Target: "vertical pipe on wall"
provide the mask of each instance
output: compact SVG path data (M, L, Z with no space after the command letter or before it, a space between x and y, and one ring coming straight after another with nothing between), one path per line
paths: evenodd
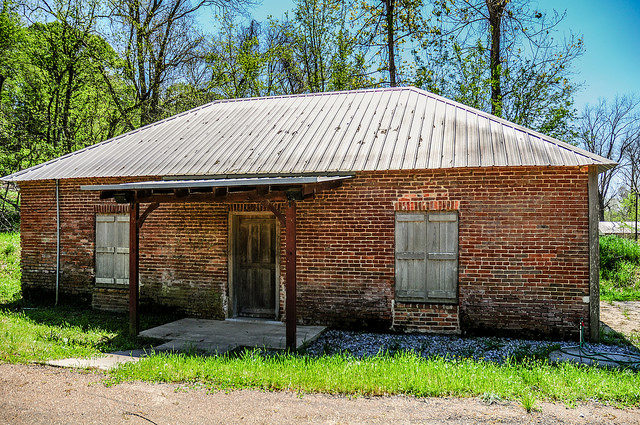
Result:
M55 181L56 213L56 268L55 291L55 305L58 306L59 296L59 287L60 265L60 213L59 190L59 181L57 178Z

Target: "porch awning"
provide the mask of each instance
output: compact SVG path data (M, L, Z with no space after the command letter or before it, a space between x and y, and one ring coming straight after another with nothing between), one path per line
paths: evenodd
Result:
M300 200L313 195L318 191L337 187L346 179L354 176L299 176L295 177L232 178L216 179L182 180L169 180L134 182L117 184L91 185L82 185L80 190L100 191L102 199L114 198L118 202L128 203L134 200L141 202L158 202L232 200L237 201L245 199L250 200L258 195L261 199L280 200Z
M129 238L129 297L130 333L134 336L138 335L139 327L138 305L139 301L139 236L141 228L147 218L161 203L204 202L259 202L272 212L285 227L286 266L285 271L286 305L286 344L289 349L295 350L297 345L296 328L297 319L296 304L296 201L313 197L317 192L339 187L344 180L354 176L301 176L291 177L237 178L192 180L172 180L150 181L100 185L82 185L81 190L99 191L101 200L113 198L117 203L130 203ZM285 203L283 212L273 201ZM140 203L148 204L140 215Z
M220 187L265 186L300 185L338 181L354 177L352 176L302 176L298 177L280 177L221 179L179 180L149 181L117 184L95 185L85 185L81 186L81 190L89 190L98 191L111 190L115 191L130 190L184 189Z

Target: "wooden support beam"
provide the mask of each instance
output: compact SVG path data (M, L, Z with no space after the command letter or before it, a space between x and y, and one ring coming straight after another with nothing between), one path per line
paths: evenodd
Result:
M600 338L600 310L599 267L600 262L599 253L599 211L598 188L598 172L596 166L590 166L588 177L588 196L589 238L589 336L590 342L599 342Z
M136 337L139 332L139 314L138 316L139 294L138 269L139 263L139 203L134 200L130 205L129 238L129 332L131 336Z
M296 288L296 215L296 206L295 201L289 201L287 205L285 214L286 222L286 236L285 240L286 258L286 346L288 350L295 351L297 347L297 337L296 333L297 329Z
M143 225L147 218L154 210L158 208L160 204L156 202L150 204L140 216L137 222L138 228L140 229Z
M260 197L255 189L250 191L232 192L222 195L211 193L192 193L187 196L181 197L170 194L155 194L147 196L139 196L139 201L146 203L176 203L199 202L235 202L252 201L258 197L264 199L275 201L283 201L287 200L285 192L272 192Z
M339 187L343 184L342 180L334 180L336 181L320 182L322 183L305 184L303 185L302 194L305 198L312 196L322 191L331 190Z

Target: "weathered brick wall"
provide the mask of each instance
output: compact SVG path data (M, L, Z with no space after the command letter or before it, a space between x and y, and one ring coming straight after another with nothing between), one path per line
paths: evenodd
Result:
M579 319L588 317L588 306L582 298L589 295L587 170L574 168L492 168L360 173L337 189L298 204L298 303L300 320L305 323L323 323L338 326L363 326L439 332L486 332L564 336L575 335ZM254 204L165 204L150 215L141 232L141 300L175 306L197 316L223 318L227 307L227 231L230 211L262 209ZM422 209L459 210L459 305L394 303L394 211ZM126 297L121 305L114 290L93 290L94 215L98 204L113 209L114 201L100 201L96 193L77 191L80 184L113 182L113 179L61 181L62 257L62 292L93 299L94 305L110 308L126 305ZM22 183L23 205L23 277L25 288L51 288L55 277L55 223L54 182ZM284 261L280 261L280 312L284 311Z

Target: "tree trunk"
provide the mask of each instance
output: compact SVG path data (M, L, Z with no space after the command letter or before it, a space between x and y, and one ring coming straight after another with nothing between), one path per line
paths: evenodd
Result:
M2 95L4 83L6 79L7 78L3 75L0 75L0 109L1 111L2 103Z
M62 119L62 132L64 139L65 153L69 153L72 149L71 132L69 123L70 119L71 100L73 88L73 83L75 75L75 70L72 65L68 70L68 76L66 88L65 97L63 108Z
M395 88L397 84L396 79L395 50L394 29L394 14L395 0L385 0L385 8L387 28L387 44L388 52L389 68L390 86Z
M493 115L502 116L501 70L501 61L500 57L501 49L501 21L505 9L510 0L485 0L489 14L489 22L491 34L490 61L491 87L491 111Z

